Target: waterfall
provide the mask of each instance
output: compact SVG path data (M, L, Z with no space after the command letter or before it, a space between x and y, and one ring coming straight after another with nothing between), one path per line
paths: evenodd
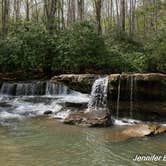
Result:
M91 96L90 100L88 104L88 111L99 110L106 110L107 108L107 101L108 85L108 77L103 77L105 78L100 78L95 81L92 87Z
M129 112L130 118L133 118L133 104L134 98L133 94L134 96L134 91L135 85L136 83L133 75L131 75L128 80L128 83L126 88L129 89L129 99L130 103L129 110L130 108ZM117 95L117 99L116 112L116 119L119 119L119 115L120 103L121 87L121 74L119 77L118 84L117 93L118 91Z
M120 101L120 97L121 83L121 75L119 76L118 89L117 102L116 116L117 120L119 117L119 109L120 103L119 105Z
M39 96L44 95L48 96L57 95L62 95L69 94L71 92L67 87L62 84L55 84L48 81L38 81L36 82L28 82L30 83L24 82L15 83L9 82L3 82L1 87L0 90L0 94L3 95L20 96Z
M45 94L48 96L53 95L64 95L69 93L69 89L65 86L62 84L56 84L49 82L47 82L46 86L46 90Z
M132 119L133 115L133 92L134 84L134 80L133 76L131 76L130 81L130 116Z
M34 82L30 83L17 83L16 92L16 96L31 96L40 95L44 95L45 82Z
M14 95L16 88L16 84L12 83L3 83L1 87L0 94L3 95L3 94L8 95Z

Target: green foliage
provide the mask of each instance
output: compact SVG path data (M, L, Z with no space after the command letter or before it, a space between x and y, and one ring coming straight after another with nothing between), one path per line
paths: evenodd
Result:
M88 22L77 22L67 29L55 34L50 34L42 24L21 23L18 25L11 26L10 32L7 38L3 39L0 39L0 70L4 72L12 71L24 71L41 70L47 74L55 73L82 73L89 72L111 73L134 72L159 72L166 73L166 30L161 30L159 34L154 38L148 44L144 46L139 42L134 40L126 34L120 35L116 32L106 37L101 36L96 33L94 25Z
M127 34L123 34L123 36L119 36L119 34L112 34L111 36L106 39L107 47L109 49L110 55L109 53L111 65L113 68L114 69L113 72L142 72L146 71L147 67L147 58L144 52L144 49L141 43L130 38Z
M88 22L84 22L80 23L78 22L71 26L70 28L65 30L58 35L59 37L57 45L58 49L57 48L58 53L58 57L55 58L54 68L55 70L57 65L59 70L77 72L83 72L87 70L93 69L94 71L100 69L105 57L107 53L104 41L104 39L95 32L93 25L89 24Z
M81 23L77 23L68 29L60 32L57 35L49 34L42 25L31 24L27 23L13 26L12 29L13 29L9 35L5 40L1 40L0 57L0 66L2 70L8 71L12 71L13 69L26 71L29 70L38 70L42 69L43 71L48 73L52 72L83 72L87 70L99 70L103 68L103 63L107 53L104 41L104 39L96 33L93 26L87 22L83 22Z
M13 32L9 34L8 38L4 39L6 40L1 40L0 55L0 63L1 69L9 70L9 71L13 70L13 66L15 70L22 70L24 71L38 69L43 68L43 69L48 66L51 66L52 60L52 55L54 55L53 51L56 48L54 36L50 36L43 26L26 23L28 24L25 24L19 25L19 27L13 30Z
M148 70L152 72L159 72L166 73L166 30L164 29L163 28L153 40L149 42L146 48L147 49L148 61Z

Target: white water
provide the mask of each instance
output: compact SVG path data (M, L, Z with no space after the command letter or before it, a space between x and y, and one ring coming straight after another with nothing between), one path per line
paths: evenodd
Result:
M16 122L24 119L30 117L34 117L42 115L47 111L52 111L53 115L49 115L56 118L60 118L62 119L69 115L71 108L65 107L65 102L72 103L88 103L89 99L88 95L73 91L69 89L65 86L61 84L55 84L48 82L40 82L34 83L3 83L1 87L0 94L0 124L13 124L13 122Z
M122 118L120 119L112 118L114 122L114 125L121 125L119 126L127 125L131 125L141 123L141 121L133 119Z
M61 95L65 95L69 93L69 89L65 86L62 84L55 84L48 82L47 81L46 87L46 91L45 92L46 96L50 96L56 94Z
M70 93L74 91L69 90L65 85L61 84L55 84L48 81L47 82L41 81L37 81L39 82L32 82L28 83L24 82L16 83L5 83L7 82L2 83L2 85L0 89L0 94L3 95L21 96L39 96L44 95L48 96L57 95L65 95Z
M105 78L100 78L95 81L92 87L91 95L90 96L90 100L88 104L88 111L97 110L103 110L107 108L107 101L108 85L108 77L103 77Z

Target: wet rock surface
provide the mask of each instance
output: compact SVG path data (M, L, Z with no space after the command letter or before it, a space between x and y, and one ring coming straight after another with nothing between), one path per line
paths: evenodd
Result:
M98 114L95 112L86 112L80 111L82 112L77 112L71 113L65 120L64 118L64 123L66 124L77 125L91 127L106 127L111 125L112 123L110 114L103 111L102 113Z
M164 126L162 126L158 124L145 124L141 123L143 124L138 124L130 126L124 127L126 128L122 130L109 135L108 133L105 137L108 141L122 141L127 140L133 138L139 138L147 136L155 136L159 134L165 133L166 131L166 127Z
M84 93L90 93L93 82L99 77L99 75L93 74L65 74L63 75L55 76L50 80L53 82L60 82L65 84L70 88L77 91Z
M109 94L111 94L111 98L112 100L116 100L117 96L117 89L119 82L119 78L121 81L121 100L125 101L129 100L130 96L131 84L131 80L133 83L133 97L137 98L137 100L142 101L166 101L166 90L165 92L166 86L166 74L155 73L141 74L137 73L139 74L115 74L109 75Z

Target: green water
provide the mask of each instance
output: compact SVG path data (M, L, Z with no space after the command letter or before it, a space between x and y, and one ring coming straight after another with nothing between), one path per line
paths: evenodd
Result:
M12 126L6 127L0 127L0 165L3 166L107 166L148 165L166 165L166 162L135 162L131 159L137 154L162 154L166 153L166 134L154 137L146 137L137 139L132 139L125 141L119 140L114 138L114 134L119 130L123 129L124 127L116 126L108 128L87 128L79 127L75 126L65 125L53 119L37 117L21 121Z

